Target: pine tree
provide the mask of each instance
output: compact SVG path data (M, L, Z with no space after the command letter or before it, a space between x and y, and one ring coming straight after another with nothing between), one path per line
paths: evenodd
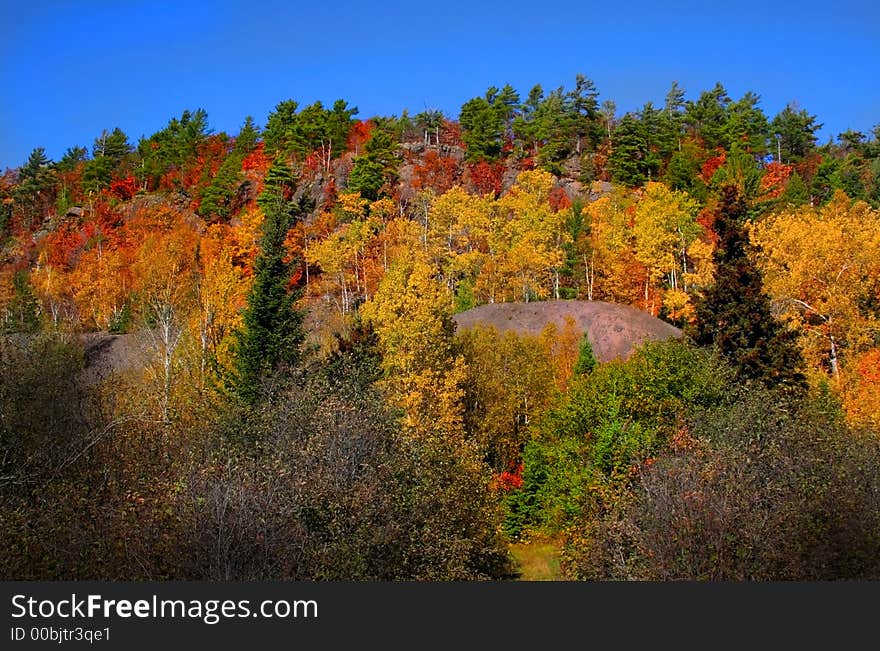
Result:
M233 148L220 167L211 182L205 189L202 195L198 211L201 216L208 218L215 216L221 220L227 219L234 210L234 201L244 178L242 174L242 164L244 159L257 145L260 135L252 117L248 116L234 142Z
M711 91L704 91L695 102L687 102L684 116L684 120L690 132L701 139L706 150L713 150L719 147L727 148L730 144L727 138L726 128L728 120L728 111L731 100L726 90L719 82Z
M790 104L777 115L770 124L771 131L779 140L779 151L781 155L781 162L788 164L800 161L816 149L816 132L824 125L816 122L817 118L803 109L798 110L796 104Z
M233 150L235 154L239 154L243 156L251 152L256 146L260 137L260 132L254 121L253 117L247 116L244 123L241 128L239 133L235 140L234 148Z
M800 206L807 204L810 200L810 193L802 177L795 171L791 176L782 195L782 202L787 205Z
M466 160L473 163L482 160L495 161L501 153L504 122L502 114L488 99L479 97L468 101L462 106L459 120L462 128L462 139L466 147Z
M294 202L292 198L295 185L291 169L283 160L279 159L274 162L265 179L265 188L257 200L265 215L260 251L254 263L254 280L243 316L243 326L237 333L237 368L236 387L238 395L247 402L254 402L260 397L262 383L267 376L284 368L294 366L299 362L304 335L302 325L304 314L295 305L302 292L302 287L289 287L294 263L287 260L288 253L284 244L288 231L307 209L304 201Z
M633 115L627 113L613 131L612 140L612 151L608 161L613 181L631 187L640 186L647 180L648 164L648 148L643 126Z
M370 138L365 145L365 154L354 159L354 164L348 179L348 190L352 192L359 192L363 198L373 201L377 200L384 185L393 181L396 177L398 161L396 157L398 146L390 132L383 128L378 127L373 130Z
M93 158L107 157L113 160L114 164L118 164L122 159L134 150L128 140L127 136L120 128L116 127L111 133L104 129L99 137L95 139L92 150L93 154Z
M18 183L13 192L13 209L18 215L22 227L29 228L38 220L42 218L55 201L55 187L57 180L57 175L53 167L52 161L46 156L44 148L38 147L32 151L27 161L19 170Z
M209 218L215 217L224 220L228 218L232 211L232 203L242 180L241 168L243 156L233 153L226 158L218 170L211 182L205 189L202 194L198 212L202 217Z
M769 387L776 387L800 391L805 387L805 379L802 373L803 361L795 340L796 335L773 318L769 296L764 292L761 274L749 257L743 225L747 212L747 205L735 187L724 186L714 227L720 239L713 257L716 268L715 282L695 304L697 320L694 337L698 344L715 347L733 365L740 379L758 381Z

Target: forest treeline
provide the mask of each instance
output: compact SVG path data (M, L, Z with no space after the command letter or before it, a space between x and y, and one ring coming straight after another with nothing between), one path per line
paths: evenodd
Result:
M205 110L186 111L135 144L117 127L51 161L41 148L0 179L0 437L0 520L6 578L435 579L511 578L517 574L506 547L511 542L546 537L561 545L564 576L579 579L777 579L876 578L880 571L880 124L870 135L849 131L820 146L818 118L792 104L770 119L753 92L733 100L720 84L690 100L675 83L663 103L623 116L580 74L571 90L532 88L524 98L508 85L467 101L456 119L436 111L357 119L358 109L339 99L331 106L280 101L262 127L247 117L238 134L212 133ZM483 327L456 333L451 315L485 303L569 299L611 301L637 307L683 328L685 339L645 345L628 360L599 364L572 322L531 338ZM139 356L134 367L119 367L89 344L90 333L124 334Z

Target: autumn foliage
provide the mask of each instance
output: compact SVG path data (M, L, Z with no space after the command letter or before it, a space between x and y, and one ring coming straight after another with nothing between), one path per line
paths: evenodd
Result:
M210 131L204 110L185 111L152 136L131 144L118 129L53 161L38 147L20 168L0 174L0 511L4 578L354 579L498 579L512 576L505 542L544 536L561 544L562 572L569 578L877 578L876 436L880 426L880 177L878 137L850 132L819 148L814 117L789 107L769 121L753 93L733 100L720 85L689 101L675 85L662 111L651 105L620 117L584 76L573 87L520 94L508 85L467 101L459 120L435 110L356 120L348 104L280 102L262 130L249 118L237 136ZM457 332L453 315L481 305L566 300L624 303L699 336L703 349L684 339L641 346L627 359L598 364L580 323L560 322L527 337L482 327Z

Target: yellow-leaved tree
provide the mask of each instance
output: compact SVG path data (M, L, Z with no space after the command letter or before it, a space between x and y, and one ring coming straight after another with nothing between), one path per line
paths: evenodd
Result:
M619 188L610 193L588 204L586 210L590 222L589 257L586 261L587 297L591 300L595 299L641 306L646 275L645 267L636 257L632 224L634 216L634 199L629 191Z
M493 248L501 252L499 270L504 278L507 290L505 296L513 300L529 301L534 298L559 298L560 272L565 261L564 245L570 242L570 236L565 227L565 216L563 211L553 212L549 202L549 195L554 183L553 175L543 170L521 172L510 192L497 201L498 221L493 234Z
M803 334L801 340L807 360L815 367L827 367L835 378L839 372L839 359L845 363L873 345L880 330L877 305L880 300L880 214L862 201L852 201L839 190L829 203L819 209L807 206L770 215L751 227L750 239L758 248L758 260L767 290L783 315L794 323Z
M244 276L242 268L235 264L234 254L235 246L229 234L229 227L214 223L208 228L199 241L198 269L196 290L197 306L191 319L191 328L199 347L199 385L201 390L205 390L207 377L217 382L227 376L233 369L232 334L241 324L241 314L253 279Z
M848 420L854 424L871 428L874 432L880 432L880 347L871 349L855 358L845 369L846 380L843 395L843 402Z
M144 327L141 331L147 341L150 358L146 373L156 383L159 412L163 422L169 422L172 415L172 396L182 364L178 349L187 331L186 324L196 302L194 275L195 252L198 240L197 234L185 224L178 223L167 230L147 233L136 252L131 266L134 289L139 297Z
M132 281L130 267L130 251L121 247L112 245L106 246L99 242L82 252L77 265L69 277L70 286L80 322L87 328L102 330L111 330L123 317L124 311L132 289Z
M555 369L543 337L526 335L520 336L511 331L501 332L490 326L478 326L463 331L457 335L467 366L466 404L465 419L469 434L477 444L483 457L499 472L512 469L521 459L522 449L527 441L529 428L534 419L546 410L557 390L554 381Z
M633 232L636 258L647 268L645 283L645 310L656 313L656 304L649 301L651 285L658 289L664 283L674 291L687 291L686 276L688 272L687 249L701 231L696 221L698 204L685 193L671 190L663 183L649 182L646 186L643 195L635 206Z
M383 388L389 402L403 411L405 429L413 435L423 437L463 437L463 385L465 378L465 367L462 357L456 353L453 337L454 325L451 317L453 304L450 292L437 278L437 271L423 256L415 252L409 259L401 259L392 265L380 284L375 295L361 307L361 315L377 334L383 358Z

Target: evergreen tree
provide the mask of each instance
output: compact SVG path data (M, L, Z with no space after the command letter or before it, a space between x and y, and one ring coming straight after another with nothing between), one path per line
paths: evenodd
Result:
M279 103L270 115L263 135L267 152L274 153L295 154L302 159L316 151L320 151L326 162L344 152L347 139L353 123L353 116L358 113L357 107L349 107L344 100L338 99L330 110L326 109L319 100L297 112L298 106L297 102L290 100Z
M813 176L810 187L811 204L821 205L829 201L833 194L835 189L842 189L841 178L840 180L839 169L840 165L838 161L824 155Z
M837 179L839 188L843 190L849 198L867 200L865 179L870 179L870 170L868 164L862 157L855 154L850 154L841 162L837 171Z
M52 162L46 155L44 147L36 147L30 154L26 163L19 170L19 183L39 177L40 172L50 167Z
M87 192L99 192L100 190L109 186L112 179L114 166L114 162L112 158L105 156L98 156L87 161L84 167L82 179L82 187Z
M588 333L584 331L579 347L578 357L573 368L574 375L589 375L595 369L598 364Z
M493 105L501 117L504 125L504 140L512 139L513 135L512 128L513 121L517 115L520 102L520 98L519 94L510 84L506 84L499 92L495 99Z
M462 128L462 138L467 150L465 159L469 162L476 162L482 160L496 160L501 152L501 140L504 127L504 122L502 112L495 108L489 100L480 97L469 100L462 106L459 120ZM491 93L491 89L489 94L492 100L497 93Z
M511 125L514 137L514 146L520 155L536 155L538 137L536 131L536 123L535 118L538 110L544 98L544 92L541 85L535 85L530 91L527 98L519 108L519 115L515 117Z
M233 210L233 202L244 178L242 174L242 163L246 155L252 151L256 145L260 135L252 117L248 116L235 141L232 151L223 162L211 182L205 189L202 195L198 211L200 215L207 218L216 217L222 220L228 218Z
M114 163L118 163L126 156L131 153L133 149L126 135L120 128L116 127L112 132L102 131L101 135L95 139L93 147L93 158L108 157L112 159Z
M327 112L326 125L326 132L325 136L328 143L328 147L332 147L332 156L335 157L342 154L346 149L347 141L354 122L354 117L359 111L357 107L351 107L347 105L347 102L341 99L337 99L334 103L332 109Z
M726 140L729 147L737 144L750 154L762 158L768 153L768 143L770 138L768 121L764 113L758 106L760 99L758 95L749 91L739 100L730 104L728 108L728 118L724 128Z
M575 143L573 135L575 124L562 87L551 92L539 105L533 119L534 133L540 146L538 153L538 159L541 167L556 174L562 174L561 162L569 156Z
M651 161L647 160L648 152L647 143L641 123L630 114L626 114L614 130L612 137L612 151L608 161L613 181L622 184L632 187L642 185L646 180Z
M701 138L707 151L720 147L726 148L730 145L727 135L728 109L730 102L730 98L721 83L716 83L715 87L710 91L703 92L696 102L687 102L684 119L687 125L693 134Z
M133 149L126 135L120 128L116 127L110 133L105 129L94 141L92 149L92 159L86 162L83 174L83 188L88 191L96 192L109 186L114 176L114 172ZM117 171L118 176L124 175Z
M299 158L304 158L321 146L322 141L327 142L327 112L319 101L302 109L296 116L288 132L289 142L288 152L294 152Z
M263 135L266 153L283 152L287 151L290 139L289 132L296 120L296 112L299 104L293 100L286 100L277 104L274 111L269 114L266 126Z
M647 102L639 113L639 122L644 135L646 148L643 163L643 168L648 176L648 180L656 180L663 158L668 158L672 151L668 142L664 142L663 136L662 119L663 113L655 108L652 102Z
M18 178L18 183L13 191L13 210L21 221L21 225L28 228L37 220L41 218L55 202L55 187L57 180L57 175L53 167L52 162L46 155L44 147L38 147L32 151L26 163L19 169Z
M572 124L575 141L575 149L577 153L581 153L582 149L587 146L595 146L601 138L602 128L599 111L598 92L593 81L582 74L576 74L575 87L567 96L568 107L572 117Z
M211 131L208 127L207 113L203 108L192 112L185 109L179 118L172 118L166 127L148 138L141 138L138 147L138 152L141 158L141 164L135 172L138 178L147 186L156 187L163 175L170 170L183 168L187 162L195 159L198 145L204 141Z
M790 178L781 197L783 204L794 206L801 206L810 202L810 193L802 177L795 171Z
M237 137L236 137L233 152L243 156L251 152L256 146L260 137L260 132L254 121L253 116L247 116L243 125Z
M56 169L61 172L71 172L81 163L85 162L88 157L88 151L86 147L74 146L67 149L59 161L56 165Z
M816 123L816 116L811 116L804 109L798 110L796 105L790 104L773 119L770 125L771 132L779 139L779 149L782 158L781 162L788 164L800 161L815 149L816 141L816 133L823 125Z
M351 172L348 179L348 189L353 192L360 192L361 196L372 201L378 199L380 191L386 182L391 182L396 178L398 161L396 154L398 146L391 132L378 125L373 129L370 139L364 144L365 154L356 158Z
M666 158L673 153L681 151L682 129L684 121L685 97L685 92L675 80L666 96L663 110L659 120L659 131L657 138L662 144L661 150Z
M427 109L414 117L415 125L423 134L425 144L431 144L432 136L435 144L439 144L439 134L444 122L444 116L442 111L434 109Z
M215 217L224 220L230 216L232 209L232 203L242 179L241 169L242 157L234 153L226 158L209 184L203 191L198 211L201 216L207 218Z
M382 165L367 156L362 156L355 159L353 166L348 178L348 190L352 192L359 192L361 196L369 200L374 201L379 198L379 193L384 183L384 169Z
M716 269L715 282L696 303L695 340L701 345L715 347L732 365L741 379L758 381L769 387L777 387L800 391L805 387L805 379L801 371L803 362L795 341L796 335L773 318L769 297L764 293L761 274L749 257L743 223L747 214L747 205L734 186L724 186L714 226L720 240L713 256Z
M238 395L247 402L254 402L260 397L262 381L272 373L299 363L304 336L302 325L304 313L295 306L301 294L302 287L290 288L292 269L297 261L288 261L284 243L289 230L308 209L303 200L296 202L292 199L295 186L292 171L284 161L278 158L267 173L264 190L258 198L258 203L265 215L260 251L254 263L254 280L243 315L243 326L237 333L237 368L236 387Z
M669 187L674 190L684 190L699 198L705 193L706 187L700 177L700 157L703 151L691 140L686 140L679 151L675 151L669 159L664 180Z

